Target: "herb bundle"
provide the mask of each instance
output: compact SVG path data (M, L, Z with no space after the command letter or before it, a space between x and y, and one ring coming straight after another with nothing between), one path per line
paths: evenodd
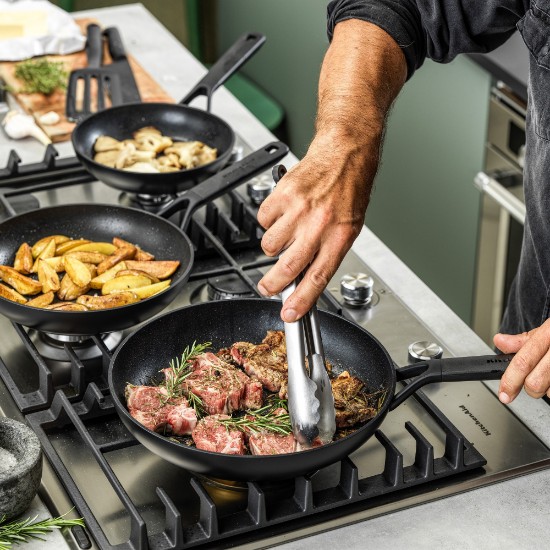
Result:
M27 93L41 93L47 95L51 95L56 89L65 89L67 85L68 73L65 69L63 62L53 62L43 58L41 59L24 61L16 65L15 70L15 77L24 83L24 85L20 92Z

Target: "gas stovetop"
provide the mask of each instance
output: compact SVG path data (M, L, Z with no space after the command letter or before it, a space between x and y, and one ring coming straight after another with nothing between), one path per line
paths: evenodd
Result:
M112 352L126 333L98 335L91 339L54 337L15 325L2 317L0 321L0 402L5 415L26 420L39 435L47 458L41 495L53 513L60 514L75 506L75 513L84 517L87 528L68 534L72 547L165 548L250 546L259 547L317 532L325 521L334 520L339 525L379 515L549 466L550 452L481 382L468 382L431 386L388 414L376 436L340 463L285 483L239 483L198 477L158 458L136 442L119 421L108 394L106 371ZM254 222L256 207L250 202L248 184L197 214L190 232L197 249L197 260L187 286L165 311L210 299L227 299L232 295L256 295L254 285L274 261L262 255L259 245L261 234ZM368 266L350 251L320 302L320 307L346 316L366 328L381 341L399 366L409 363L409 345L416 341L432 350L437 344L433 335ZM82 202L129 203L129 197L91 178L69 159L57 160L50 149L41 167L18 166L14 158L0 175L0 188L4 217L33 207ZM252 181L261 189L269 178L265 176ZM245 153L251 150L241 139L238 148ZM61 179L62 186L51 188L50 182ZM443 346L443 356L451 355Z

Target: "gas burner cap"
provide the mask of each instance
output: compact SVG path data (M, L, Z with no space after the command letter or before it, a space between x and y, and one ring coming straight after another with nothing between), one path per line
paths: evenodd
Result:
M207 281L207 289L208 297L211 301L249 297L255 297L256 295L252 289L236 274L230 274L209 278Z
M423 341L418 341L411 344L408 348L408 357L411 362L415 362L424 361L432 359L437 359L441 358L443 354L443 350L441 346L435 342Z
M371 301L373 296L373 288L374 282L371 276L364 273L351 273L343 276L340 285L341 294L347 304L355 307L368 305Z
M168 203L175 199L176 195L166 194L157 195L141 194L134 194L125 192L120 194L119 199L119 203L124 206L128 206L144 210L155 213Z
M274 183L271 176L266 174L263 174L251 180L247 185L247 192L253 204L258 205L258 206L270 195L274 188Z

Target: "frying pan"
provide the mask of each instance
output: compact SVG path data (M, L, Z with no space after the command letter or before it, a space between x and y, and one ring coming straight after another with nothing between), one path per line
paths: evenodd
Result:
M190 188L219 170L228 162L234 145L235 137L233 130L225 121L209 112L212 93L255 53L265 43L265 36L254 33L247 33L242 36L212 67L205 77L177 104L161 103L132 103L109 108L93 114L78 124L72 133L72 143L77 157L89 172L109 186L132 193L156 195L161 194L174 194ZM131 138L133 132L145 126L153 126L176 141L200 141L217 150L217 159L200 167L176 172L158 173L138 173L111 168L93 161L93 148L98 136L106 135L121 140ZM206 95L208 103L206 111L186 105L199 95Z
M242 456L208 452L185 446L149 430L131 417L126 407L124 390L127 383L150 384L151 379L159 379L159 370L168 366L171 359L180 356L184 347L195 342L211 341L213 351L239 341L261 342L267 330L284 329L280 318L281 302L259 299L236 299L204 303L183 308L166 313L145 324L124 340L115 353L109 367L108 383L115 407L122 421L135 438L151 451L163 458L190 471L223 479L253 481L287 479L312 472L343 459L369 439L380 425L388 411L399 404L421 386L431 382L467 380L499 379L512 356L491 356L434 360L396 369L389 355L382 345L365 329L335 314L319 310L319 318L326 357L336 374L345 370L361 379L372 390L387 390L377 415L351 434L330 444L297 453L262 456L246 455ZM413 377L417 378L395 396L396 381Z
M103 310L78 312L50 310L26 306L0 297L0 312L11 320L25 326L48 332L72 335L88 335L122 330L134 326L162 310L175 298L189 277L193 262L193 245L182 229L166 219L142 210L113 205L91 204L74 204L39 209L20 214L0 223L0 265L13 265L16 251L23 242L32 243L49 235L63 234L74 238L83 237L95 241L110 241L117 236L129 242L136 243L160 260L178 260L182 263L172 277L170 286L164 291L144 300L121 307ZM279 142L273 142L219 172L193 189L182 194L159 213L165 217L185 207L181 226L185 229L194 211L208 201L219 196L274 164L288 152L287 146Z

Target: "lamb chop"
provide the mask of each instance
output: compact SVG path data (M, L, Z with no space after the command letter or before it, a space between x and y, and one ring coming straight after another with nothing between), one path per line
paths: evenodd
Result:
M249 409L257 409L261 407L263 402L262 385L258 380L253 380L239 369L231 365L212 353L204 353L195 357L191 366L192 372L182 383L184 391L193 393L201 399L205 412L210 415L221 414L229 414L234 411Z
M336 412L336 424L337 428L341 428L350 427L374 417L377 413L377 410L369 404L369 396L367 393L367 389L362 381L357 378L352 376L346 370L337 377L331 380Z
M234 360L238 365L242 366L247 374L258 379L267 390L274 392L279 392L282 386L286 388L286 383L288 376L288 366L286 360L286 345L283 331L268 331L266 336L261 344L256 345L248 342L237 342L232 345L229 351Z
M223 424L220 420L232 418L227 415L210 415L200 420L193 431L192 436L196 446L199 449L212 452L241 455L245 454L245 436L243 432L236 428Z
M191 433L197 422L196 412L193 408L188 406L187 398L183 397L169 398L166 388L159 386L136 386L128 384L125 391L128 408L131 416L147 428L153 431L158 431L172 435L183 435Z

